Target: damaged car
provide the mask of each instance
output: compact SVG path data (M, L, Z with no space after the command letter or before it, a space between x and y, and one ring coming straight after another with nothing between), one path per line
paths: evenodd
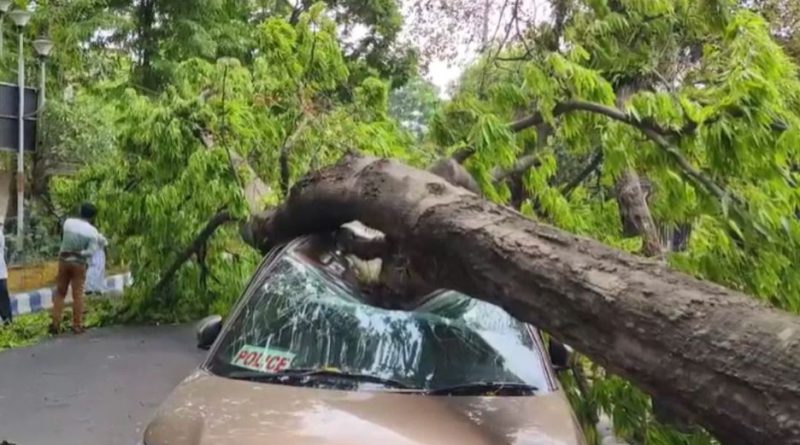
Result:
M197 325L198 346L209 350L206 360L165 400L144 432L144 445L240 445L287 444L374 445L479 445L490 444L539 445L584 445L583 435L565 395L559 387L555 368L566 366L567 353L551 354L537 328L514 319L502 308L446 288L415 299L413 306L400 310L376 306L353 278L353 262L338 248L336 235L321 234L296 239L267 255L228 317L211 316Z

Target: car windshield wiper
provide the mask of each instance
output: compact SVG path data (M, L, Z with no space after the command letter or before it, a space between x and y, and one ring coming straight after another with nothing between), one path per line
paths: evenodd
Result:
M257 381L279 381L314 378L321 377L328 377L344 379L362 382L374 383L401 389L413 389L408 385L395 380L364 374L350 373L334 369L296 368L294 369L288 369L275 373L269 373L254 371L233 371L226 376L233 379Z
M281 371L278 375L285 375L301 377L332 377L364 382L375 383L402 389L413 389L406 384L395 380L366 374L350 373L334 369L324 369L302 368L300 369L289 369Z
M447 395L451 394L476 395L490 395L507 390L511 390L520 395L533 395L538 389L538 387L524 383L504 382L471 382L447 387L431 389L425 393L429 395Z

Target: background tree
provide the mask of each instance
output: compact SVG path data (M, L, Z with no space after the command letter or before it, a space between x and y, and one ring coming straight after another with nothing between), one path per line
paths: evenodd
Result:
M253 57L250 27L269 17L286 18L290 24L296 24L303 12L308 11L315 2L302 0L297 2L281 1L265 1L243 2L231 0L206 1L162 1L146 0L141 2L131 2L124 6L134 18L134 28L131 41L138 60L133 75L146 89L159 90L177 63L196 57L212 60L221 57L233 57L246 62ZM330 15L338 23L345 38L358 31L366 36L353 38L346 54L347 59L364 70L374 69L382 75L398 74L402 77L410 67L405 60L414 56L393 46L403 20L394 0L383 0L367 3L354 1L330 2Z
M48 67L48 80L52 106L46 117L52 120L53 128L48 129L39 152L35 157L31 174L35 177L32 200L42 199L49 209L48 182L53 172L64 174L73 170L60 167L81 165L91 150L84 145L109 137L108 144L116 145L115 136L122 132L116 127L109 133L99 127L115 119L128 120L125 105L116 108L127 96L129 87L140 93L156 96L181 81L181 67L187 61L202 60L213 64L221 57L232 57L251 67L258 54L255 27L267 18L283 18L296 25L304 12L310 11L314 2L249 2L227 1L197 2L168 2L117 0L78 0L71 2L44 0L36 2L32 24L25 29L30 39L46 34L57 44ZM338 2L325 13L336 28L335 39L344 49L342 57L348 73L336 86L337 93L346 102L354 102L356 91L371 77L383 76L390 85L401 85L415 70L415 54L410 48L396 45L396 36L402 22L395 1L363 3L359 2ZM10 81L15 79L15 54L12 48L7 48L5 60L0 61L1 73ZM71 102L70 106L80 105L73 116L68 105L60 108L58 96L80 98L79 102ZM108 112L113 110L113 117L92 120L92 116L83 114L82 109ZM35 73L38 66L33 54L26 54L29 73ZM342 66L318 65L310 69L328 71ZM49 215L31 215L31 222ZM289 113L283 117L292 122L295 118ZM20 1L17 6L25 6L26 2ZM269 162L266 158L253 162ZM87 131L87 126L98 131Z
M66 209L89 197L99 205L105 232L111 234L137 279L134 315L165 309L164 317L172 318L201 313L230 303L258 259L237 240L238 228L226 224L244 220L248 213L280 198L299 174L326 164L349 148L414 160L408 148L412 139L387 117L388 84L370 77L354 90L353 102L340 102L337 90L350 80L346 60L338 44L336 23L327 18L322 4L298 15L295 26L282 19L266 19L253 33L256 57L248 64L230 57L213 63L197 58L181 63L173 74L174 83L155 98L128 88L118 106L124 108L117 153L84 169L78 177L57 183L56 200ZM214 223L203 239L195 244L195 235L208 220ZM186 255L178 246L192 246L190 266L180 268ZM178 270L169 266L178 260ZM248 187L262 180L263 185Z
M800 61L800 5L796 2L789 0L752 0L744 2L745 5L760 13L768 20L773 36L784 48L787 54L791 56L796 62Z
M414 78L405 85L391 91L389 98L389 115L396 120L405 128L420 138L427 133L427 126L434 114L439 104L438 89L430 82L422 78Z

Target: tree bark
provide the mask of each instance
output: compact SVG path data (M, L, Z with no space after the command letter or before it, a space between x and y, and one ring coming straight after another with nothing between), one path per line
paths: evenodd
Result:
M744 294L673 271L655 261L626 254L597 243L530 220L513 210L493 204L462 188L451 185L430 173L416 170L393 161L348 155L336 165L322 170L298 182L283 205L252 220L249 229L263 249L304 234L335 229L347 221L358 220L385 233L388 241L402 246L415 272L437 287L454 289L503 307L519 319L534 324L611 371L626 378L654 396L695 415L701 424L727 445L800 444L800 319L769 307Z
M642 236L642 254L647 257L663 257L663 249L659 233L649 209L646 195L643 189L639 175L631 169L626 169L617 180L616 189L616 195L623 227L623 234L630 237L637 236Z
M518 158L514 165L506 169L498 168L493 169L492 174L492 178L494 182L499 182L511 177L520 176L527 172L531 168L540 166L539 155L535 153L531 154L525 155Z

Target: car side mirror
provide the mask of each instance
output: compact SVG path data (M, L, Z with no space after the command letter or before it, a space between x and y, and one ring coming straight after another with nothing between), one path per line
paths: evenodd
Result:
M208 350L216 339L221 331L222 325L222 317L218 315L211 315L198 322L196 329L197 347L204 350Z
M561 372L569 369L572 355L571 349L554 339L550 337L549 342L549 354L553 368L557 372Z

